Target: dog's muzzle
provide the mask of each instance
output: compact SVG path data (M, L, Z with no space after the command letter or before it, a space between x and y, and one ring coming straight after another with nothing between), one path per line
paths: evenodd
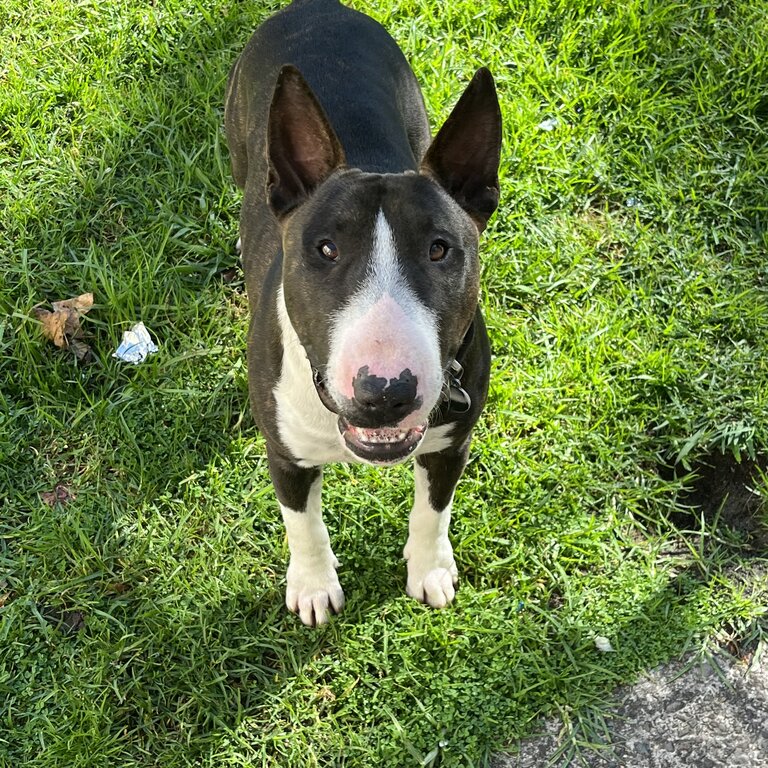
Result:
M357 417L366 424L354 424L331 397L324 379L319 369L313 368L313 381L320 400L327 409L338 416L337 426L347 448L360 459L369 463L381 465L396 464L408 458L415 450L424 438L428 424L404 427L397 424L381 426L374 424L376 417L374 413L369 414L367 418Z

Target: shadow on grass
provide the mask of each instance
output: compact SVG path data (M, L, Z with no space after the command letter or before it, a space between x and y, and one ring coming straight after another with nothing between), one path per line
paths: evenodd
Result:
M189 34L174 42L174 56L153 62L146 89L126 77L110 91L103 118L90 118L85 131L75 121L85 119L77 103L69 110L64 91L50 108L61 109L62 122L56 129L51 147L61 148L57 171L41 189L39 206L22 212L6 280L18 283L16 314L21 317L41 298L56 300L85 291L95 292L95 306L84 325L97 362L81 367L69 353L53 349L32 320L21 323L7 354L19 364L2 386L12 415L35 412L37 424L25 435L22 460L40 479L39 491L56 482L70 482L97 466L106 477L121 477L145 499L173 486L226 450L238 425L249 426L244 368L244 300L215 276L219 268L235 262L236 201L222 134L224 80L229 66L247 38L251 24L241 7L229 7L227 12L206 17L208 24L190 24ZM136 368L111 359L123 330L141 318L160 343L161 352ZM77 147L76 137L82 129L86 144ZM266 7L252 13L268 14Z
M725 615L718 609L718 589L743 589L744 596L764 590L768 568L768 507L756 489L764 485L767 462L764 456L739 461L716 450L700 458L690 470L660 466L659 471L666 481L685 483L668 518L646 519L646 524L668 542L657 563L665 564L671 576L630 616L606 628L611 650L602 653L597 647L595 627L579 623L569 626L567 611L561 624L564 600L559 595L547 605L552 632L544 639L554 657L560 683L549 706L542 701L542 709L555 719L539 741L535 735L526 740L524 764L555 768L619 765L627 758L614 753L611 717L632 718L632 710L613 711L619 702L606 698L605 692L663 663L724 652L736 659L747 663L768 636L768 618L764 615ZM642 721L636 737L666 739L666 734L651 729L653 707L658 707L659 719L668 707L659 699L653 703L634 701ZM743 725L743 733L753 733L752 710L735 702L728 712L729 723ZM510 755L498 754L492 764L498 768L515 767L519 744L507 744ZM684 707L685 693L677 690L678 704L670 703L670 713ZM653 646L662 626L665 644ZM632 731L632 720L621 729L625 738ZM632 742L615 746L628 750ZM765 700L759 689L755 700ZM701 697L698 687L690 696ZM645 765L643 754L634 757Z

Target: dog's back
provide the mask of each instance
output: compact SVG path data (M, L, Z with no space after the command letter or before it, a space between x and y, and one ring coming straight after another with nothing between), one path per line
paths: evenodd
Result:
M394 40L375 20L342 5L336 0L296 0L264 22L251 39L230 73L226 103L226 129L236 183L243 188L248 177L266 178L265 150L267 114L277 74L284 64L293 64L301 71L322 105L344 148L349 165L366 171L392 173L415 170L429 143L430 131L420 90L412 71ZM252 90L237 86L244 71ZM257 170L248 166L255 162L262 166Z

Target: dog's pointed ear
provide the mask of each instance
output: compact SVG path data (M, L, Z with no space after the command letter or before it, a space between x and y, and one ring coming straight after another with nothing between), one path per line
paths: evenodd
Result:
M500 110L493 78L489 70L483 67L478 70L429 147L420 166L420 171L436 180L459 204L471 217L481 232L499 202L498 166L500 157L502 126Z
M335 170L346 163L342 146L317 98L297 68L286 64L281 69L276 82L268 119L267 152L268 167L267 200L277 218L285 215L298 205Z

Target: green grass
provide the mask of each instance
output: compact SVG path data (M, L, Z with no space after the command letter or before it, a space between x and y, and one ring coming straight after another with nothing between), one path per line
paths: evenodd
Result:
M501 206L484 238L484 301L495 354L491 395L457 499L453 538L462 583L455 606L437 613L405 598L402 553L412 486L408 469L329 468L324 503L349 605L327 628L307 630L282 607L287 548L265 466L263 444L248 416L244 361L246 305L241 283L219 277L234 264L239 198L230 177L221 124L225 74L256 23L278 4L216 0L0 0L0 767L245 766L477 766L533 730L542 714L558 712L586 724L614 686L686 650L701 650L725 631L760 638L766 622L765 550L715 516L676 517L690 468L721 452L749 462L768 452L768 15L763 2L464 1L384 0L356 4L384 22L404 48L423 86L433 124L439 125L477 65L488 64L497 78L505 121ZM43 340L32 306L92 291L97 303L84 322L96 360L87 366ZM160 342L160 352L136 368L111 359L124 329L141 318ZM757 473L754 484L764 531L768 482ZM41 497L60 483L70 496L51 508ZM595 635L608 636L616 652L602 655L593 646Z

